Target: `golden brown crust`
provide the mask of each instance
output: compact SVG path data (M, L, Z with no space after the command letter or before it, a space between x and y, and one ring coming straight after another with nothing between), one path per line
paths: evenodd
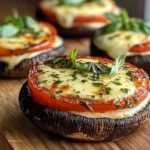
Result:
M65 112L49 108L36 103L33 100L27 83L25 83L22 88L20 92L19 98L20 106L24 114L33 121L36 125L45 130L49 132L52 132L61 135L65 137L77 139L82 140L101 141L105 141L116 140L124 137L130 134L147 122L150 116L150 104L147 105L145 109L137 113L137 114L130 118L122 119L98 118L89 118L74 114L69 112Z

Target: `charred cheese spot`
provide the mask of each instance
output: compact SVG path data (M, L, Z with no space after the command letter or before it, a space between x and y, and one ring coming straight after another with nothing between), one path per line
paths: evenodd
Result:
M95 37L93 41L97 48L106 52L111 58L116 59L119 55L123 54L132 55L132 54L128 52L131 47L138 44L144 43L148 41L150 41L150 36L147 35L142 33L138 33L131 31L120 30L115 32L103 35L102 35Z
M53 90L53 92L62 91L64 91L60 93L56 93L59 95L66 96L74 95L78 95L81 98L85 98L98 101L109 101L113 99L117 99L129 96L135 93L136 87L130 76L127 75L129 71L130 70L124 69L120 70L117 75L111 78L108 77L108 74L100 74L98 79L96 81L92 79L93 73L91 72L86 72L86 76L82 75L84 74L78 73L76 74L76 78L72 77L75 70L70 68L53 68L49 66L42 64L38 66L38 70L42 70L42 74L38 72L38 80L41 81L45 80L48 82L39 82L39 87L44 89ZM96 63L99 60L87 59L78 59L78 61L83 62L87 62L92 61ZM53 88L52 89L54 83L56 84L57 82L57 87ZM128 89L128 92L125 92L125 90L120 90L122 89ZM111 66L113 64L106 64L107 66ZM85 80L88 82L83 82L81 81ZM116 84L116 82L118 83L120 84ZM56 77L57 74L57 79Z
M118 14L119 13L119 9L115 6L115 3L111 0L102 0L99 2L88 2L81 4L83 5L77 6L73 6L61 5L57 5L54 3L50 1L43 1L42 3L42 7L48 9L46 10L51 9L56 13L57 19L60 25L61 25L66 28L70 28L74 26L76 26L73 22L75 17L78 16L100 16L104 14L106 12L112 12L113 9L113 12ZM93 23L95 24L88 23L84 23L86 24L82 24L82 26L86 26L96 28L98 28L104 25L103 23Z

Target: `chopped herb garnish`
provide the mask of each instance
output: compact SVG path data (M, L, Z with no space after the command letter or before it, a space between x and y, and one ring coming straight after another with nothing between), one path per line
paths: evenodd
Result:
M111 71L109 75L110 78L116 75L122 67L124 65L125 61L126 55L123 54L123 55L118 56L115 61L111 69Z
M114 84L118 85L122 85L120 82L112 81Z
M81 80L81 82L85 83L86 82L88 81L86 80Z
M128 40L131 39L132 36L131 35L127 35L125 38Z
M138 98L135 97L133 98L136 103L138 102Z
M58 84L59 84L63 82L64 81L58 80L53 83Z
M119 102L116 102L115 104L116 108L120 108L121 106Z
M99 75L94 73L92 77L92 80L95 81L99 79Z
M55 78L59 78L59 74L56 74L54 73L50 75L51 77Z
M129 91L129 89L125 88L121 88L120 90L125 93L127 94Z
M75 98L80 98L80 96L78 95L72 94L71 96Z
M111 88L109 87L105 87L105 90L106 94L110 94Z
M76 79L76 75L79 74L80 74L84 77L86 77L89 75L85 72L91 72L93 73L92 80L95 81L99 79L99 74L106 74L110 73L110 77L114 76L120 70L124 63L125 56L123 55L119 56L116 60L112 68L112 69L105 64L107 63L97 62L99 63L88 62L84 63L76 60L77 52L77 50L75 49L73 50L72 50L70 55L70 59L66 58L58 58L49 60L45 62L44 61L44 65L50 66L54 68L69 68L76 69L72 76L73 76L74 80Z
M43 74L45 72L42 70L37 70L38 73Z
M93 83L92 85L96 87L99 87L103 85L102 83Z
M90 107L86 101L83 101L79 103L84 107L89 110L94 111L92 107Z
M126 101L125 109L126 108L132 108L134 106L130 103L132 102Z
M101 97L101 99L104 94L103 93L99 93L100 97Z
M63 92L61 89L60 91L56 91L56 94L64 93Z
M129 72L127 72L126 75L130 77L131 77L131 73Z
M95 96L93 95L90 96L93 98L95 98Z
M75 71L74 71L72 75L73 79L76 80L77 78L77 73L79 72Z

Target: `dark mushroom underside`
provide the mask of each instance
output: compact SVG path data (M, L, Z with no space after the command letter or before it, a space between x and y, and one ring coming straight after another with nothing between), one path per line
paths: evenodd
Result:
M139 68L141 68L149 74L150 74L150 55L135 55L133 56L127 56L126 61L127 62L128 62L138 67ZM112 58L103 50L97 48L93 42L94 41L91 41L90 52L91 52L91 56L96 56L105 57L110 59L114 59Z
M69 29L65 28L64 28L55 21L49 17L49 18L44 15L40 9L39 7L37 10L37 13L36 14L38 19L41 20L47 21L53 24L57 29L59 34L66 37L93 37L95 33L95 31L99 30L98 29L85 27L81 26L70 28Z
M9 71L5 71L5 67L7 67L7 64L2 62L0 62L0 77L5 77L16 78L20 78L27 77L28 75L28 71L31 67L32 66L36 64L37 62L44 61L48 59L54 58L63 55L64 51L64 45L61 46L55 49L47 51L41 54L30 59L27 59L23 61L14 68L13 69Z
M133 132L137 129L142 125L147 122L150 116L150 104L148 104L146 108L131 118L121 119L119 120L115 119L103 118L99 119L93 118L89 118L73 114L74 113L59 111L60 110L51 109L45 106L43 106L34 102L32 97L27 83L25 83L22 88L20 92L19 98L20 106L24 114L29 118L38 126L46 131L56 133L65 137L68 137L83 140L101 141L105 141L116 140L124 137ZM75 135L79 135L78 137Z

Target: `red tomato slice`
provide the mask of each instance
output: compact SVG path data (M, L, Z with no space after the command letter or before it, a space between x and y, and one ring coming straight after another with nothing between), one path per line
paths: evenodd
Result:
M104 23L107 23L108 21L108 19L104 16L94 16L96 17L92 16L76 16L74 20L75 25L76 24L80 23L78 24L83 23L102 23L100 22Z
M126 104L126 101L128 101L135 106L136 105L140 103L143 99L145 99L148 94L149 88L149 78L147 77L143 77L147 74L144 71L140 70L129 64L125 64L129 67L134 70L138 70L136 72L136 76L135 78L134 76L134 80L136 88L137 88L135 93L129 97L124 98L120 100L120 106L121 107L117 108L114 100L113 99L107 103L103 101L103 102L96 100L95 102L95 100L80 98L76 98L68 96L64 96L54 97L53 94L54 94L52 90L41 88L38 87L38 77L37 73L38 69L38 66L35 66L30 69L28 79L28 84L31 92L32 98L33 96L34 101L42 105L59 110L66 111L72 111L83 112L92 111L87 109L80 104L80 102L85 101L87 102L89 106L93 109L94 112L103 112L115 110L124 108ZM104 58L92 57L87 57L83 56L81 57L77 57L77 59L80 58L85 58L89 59L92 58L100 60L100 61L112 63L113 62L109 60ZM135 99L138 99L138 102L135 102ZM137 77L141 79L139 80L137 79L136 77ZM142 84L143 81L146 84Z
M150 42L146 42L146 43L136 45L132 47L131 48L129 51L130 52L139 53L146 52L150 51Z
M48 23L44 22L40 22L40 23L49 29L51 33L49 34L51 35L47 35L47 38L46 36L45 41L39 44L31 46L29 49L17 49L13 51L10 50L2 47L0 47L0 57L7 56L18 55L22 53L30 53L43 50L50 48L51 48L53 43L54 43L56 35L57 35L57 31L56 31L55 27Z
M99 22L106 23L109 21L106 17L101 15L102 16L77 16L74 18L74 22L73 22L74 24L87 23L96 23L98 22L101 23ZM57 22L57 16L55 11L51 9L47 9L43 7L42 3L38 6L40 6L40 8L46 17L49 18L54 21Z

